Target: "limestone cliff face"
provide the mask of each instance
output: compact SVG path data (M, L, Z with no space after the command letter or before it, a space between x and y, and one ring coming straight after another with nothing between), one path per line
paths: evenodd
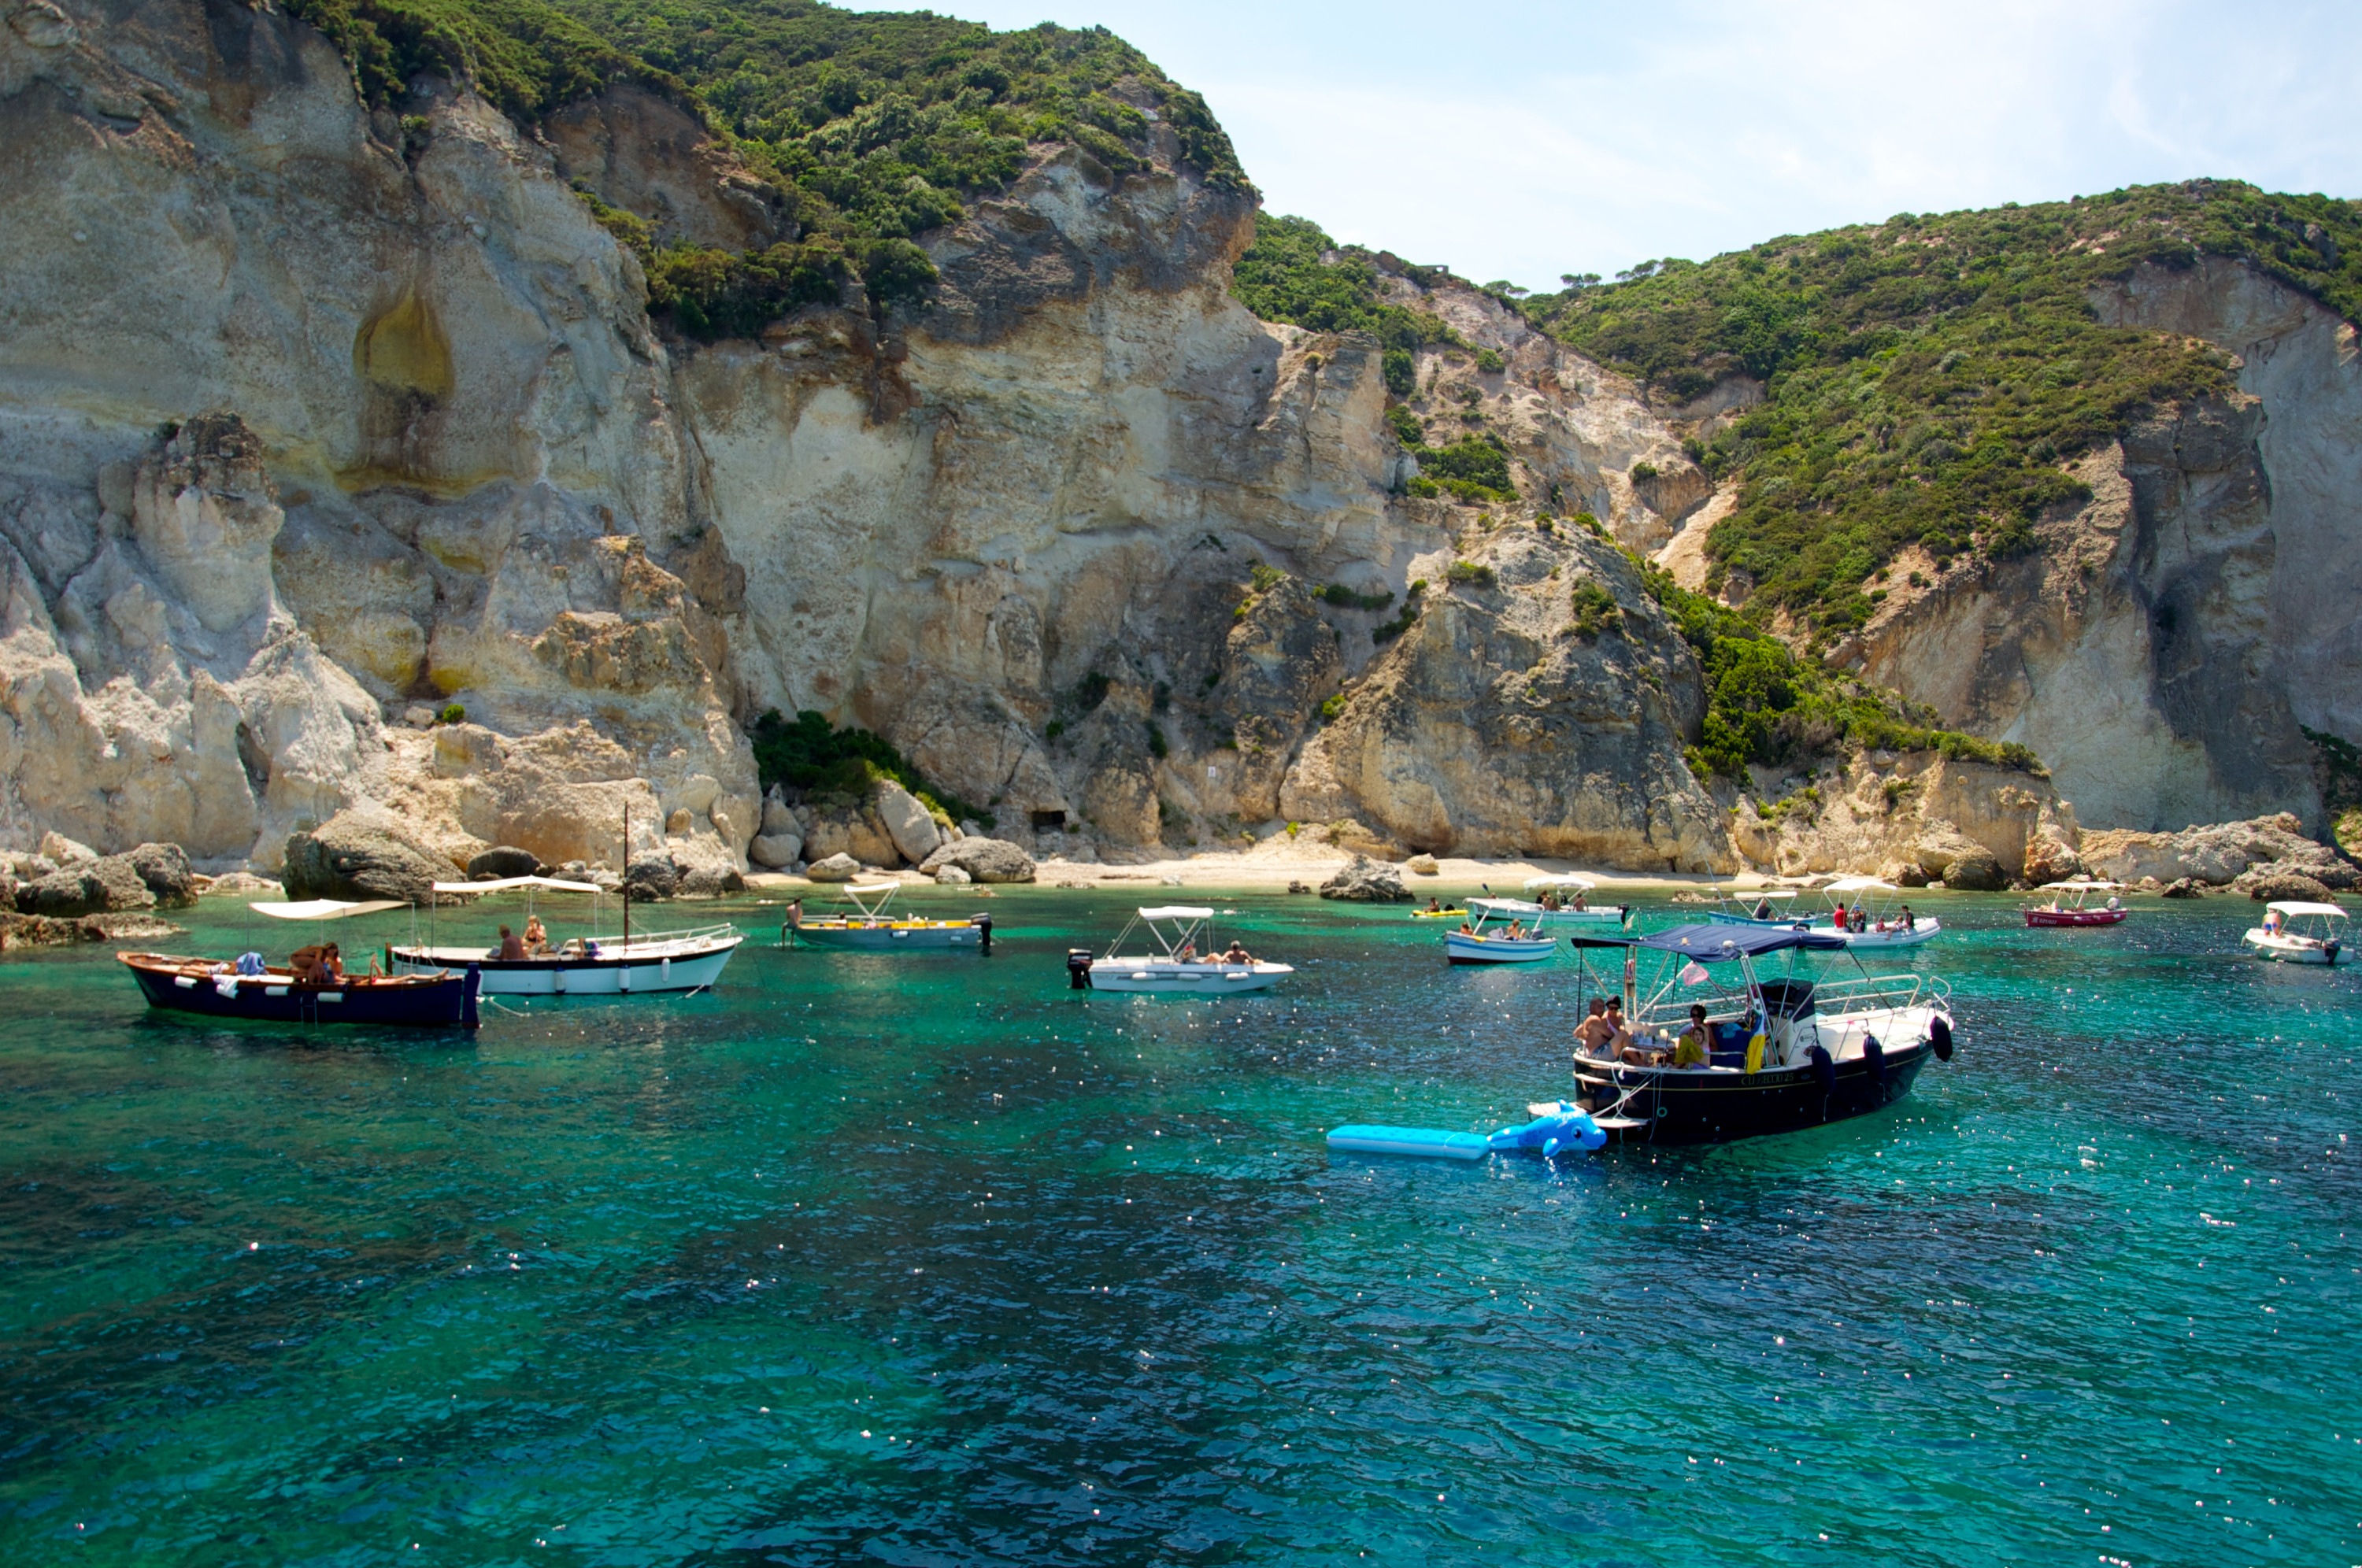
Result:
M2153 830L2292 809L2317 828L2321 803L2313 755L2299 726L2345 735L2362 734L2362 376L2352 326L2302 296L2234 262L2217 259L2181 272L2147 269L2092 302L2103 321L2203 337L2238 357L2239 394L2225 402L2165 409L2078 468L2094 497L2079 513L2044 521L2039 552L2003 564L1960 561L1940 575L1922 558L1896 561L1883 611L1837 659L1935 707L1948 724L2033 746L2089 824ZM1901 586L1913 570L1932 580L1925 591Z
M524 132L465 91L417 83L409 122L357 105L340 60L309 28L239 5L18 0L0 40L0 259L12 281L0 326L0 524L8 605L0 670L8 833L59 827L103 846L174 837L211 861L272 860L290 828L343 812L399 821L412 838L457 856L493 841L613 862L626 805L643 839L736 864L760 817L742 723L767 708L814 708L880 729L933 777L1055 849L1211 843L1283 809L1324 703L1374 657L1380 612L1313 595L1330 582L1399 605L1421 571L1440 583L1471 513L1399 496L1411 465L1387 426L1374 346L1258 323L1225 293L1253 209L1197 182L1173 154L1120 181L1072 149L1044 149L1018 182L929 241L943 283L913 317L808 308L751 341L690 346L651 330L636 265L592 221L573 180L686 240L737 246L792 237L792 223L675 105L616 87ZM1555 664L1540 682L1426 695L1453 651L1527 668L1548 632L1473 602L1423 622L1386 654L1407 701L1345 774L1319 762L1322 810L1427 841L1591 850L1643 864L1722 856L1708 816L1675 825L1684 699L1620 690L1642 667L1687 690L1653 622L1643 652ZM1638 493L1626 471L1644 457L1677 471L1678 443L1622 386L1456 282L1422 297L1509 369L1482 376L1464 355L1429 355L1422 395L1483 408L1508 434L1525 480L1645 539L1678 497ZM1477 735L1531 727L1514 788L1459 753ZM455 701L465 723L419 727Z

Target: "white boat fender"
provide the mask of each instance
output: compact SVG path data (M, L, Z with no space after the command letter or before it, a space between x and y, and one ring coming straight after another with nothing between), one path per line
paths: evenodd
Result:
M1875 1036L1865 1036L1863 1057L1874 1084L1883 1086L1887 1074L1883 1048Z
M1826 1048L1816 1043L1808 1048L1807 1056L1813 1075L1826 1095L1833 1092L1836 1085L1836 1071L1833 1060Z
M1486 1143L1496 1152L1535 1151L1549 1158L1563 1149L1578 1146L1590 1151L1604 1147L1607 1136L1589 1113L1579 1109L1569 1109L1541 1116L1521 1126L1502 1129L1491 1134Z
M1066 955L1065 965L1069 977L1070 989L1089 989L1089 973L1094 957L1089 949L1069 949Z
M1330 1130L1325 1140L1330 1149L1471 1161L1483 1159L1492 1149L1487 1139L1478 1134L1435 1130L1366 1124L1351 1124Z
M1948 1062L1952 1059L1955 1050L1951 1027L1948 1020L1937 1015L1929 1023L1928 1037L1937 1061Z

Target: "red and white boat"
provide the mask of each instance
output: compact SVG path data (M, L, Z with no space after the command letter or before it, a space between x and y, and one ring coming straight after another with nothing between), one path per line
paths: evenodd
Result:
M2124 883L2084 878L2075 878L2044 885L2037 891L2051 894L2048 903L2027 907L2022 911L2028 927L2084 927L2120 924L2128 915L2117 896L2127 888ZM2108 896L2101 907L2089 906L2089 899L2103 892Z

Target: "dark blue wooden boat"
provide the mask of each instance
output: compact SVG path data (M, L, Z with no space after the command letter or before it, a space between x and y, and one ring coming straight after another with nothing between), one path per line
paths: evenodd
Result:
M151 1006L215 1018L302 1025L339 1023L477 1029L481 970L472 964L463 971L390 977L350 977L327 984L298 982L285 967L268 969L260 975L237 976L228 964L204 958L119 951L117 960L131 970Z

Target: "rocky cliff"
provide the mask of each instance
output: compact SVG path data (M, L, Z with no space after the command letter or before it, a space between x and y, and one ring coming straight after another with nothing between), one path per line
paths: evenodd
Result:
M1450 329L1418 355L1406 412L1431 443L1489 431L1523 502L1421 499L1373 340L1260 322L1227 292L1255 221L1252 193L1199 177L1142 99L1149 157L1120 172L1073 143L1034 143L1018 177L923 239L940 277L923 305L882 309L853 287L744 337L701 343L651 325L643 267L598 219L599 204L645 218L659 241L745 248L794 234L784 199L672 99L616 84L523 127L457 83L422 76L397 109L364 106L337 50L304 23L227 0L0 0L0 836L28 845L51 829L105 851L170 839L209 866L275 866L290 832L340 816L462 863L491 844L619 866L627 811L635 848L734 869L766 821L746 727L762 712L814 710L888 736L926 777L1043 850L1116 856L1219 844L1279 819L1322 823L1348 846L1564 855L1651 870L1812 863L1830 853L1734 820L1682 761L1703 712L1697 663L1621 547L1678 549L1716 513L1682 440L1745 403L1730 387L1661 414L1632 385L1449 276L1390 268L1383 288ZM2332 538L2352 432L2272 413L2349 375L2353 336L2282 308L2241 401L2181 412L2133 441L2026 581L1940 576L1925 597L1893 602L1849 657L1971 725L2057 751L2067 794L2133 826L2301 787L2308 763L2291 724L2350 721L2351 679L2299 701L2270 698L2298 648L2353 661L2334 582L2290 557L2292 505ZM1850 858L1879 862L1965 835L2019 874L2031 841L2073 822L2036 781L1998 808L1956 768L1893 827L1848 829ZM2158 287L2106 307L2197 323L2204 300ZM2114 730L2070 712L2103 698L2126 712ZM2240 666L2197 658L2237 628Z

